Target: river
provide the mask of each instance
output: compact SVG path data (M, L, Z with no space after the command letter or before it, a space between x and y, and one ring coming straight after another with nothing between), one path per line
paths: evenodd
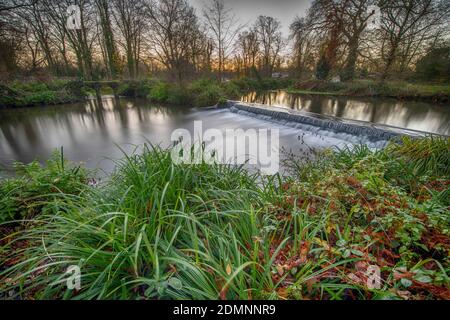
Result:
M277 91L261 92L252 92L242 98L243 102L255 103L324 115L346 119L364 121L372 123L443 135L450 135L450 106L442 104L435 104L423 102L411 101L400 101L393 99L367 98L335 97L316 95L312 95L290 94L282 90Z
M11 170L12 164L16 161L27 163L36 159L42 162L49 158L54 150L63 147L65 156L74 162L83 164L90 168L96 168L109 172L114 168L113 159L123 158L122 150L128 153L133 152L136 146L145 143L159 144L163 147L171 146L171 135L174 130L184 128L192 132L194 127L194 121L202 121L204 130L212 128L224 131L228 129L253 129L278 128L280 133L280 145L283 154L292 153L306 157L314 150L320 150L330 147L342 147L352 144L348 139L328 134L315 133L286 126L282 124L231 112L227 109L199 109L183 107L155 105L145 100L121 98L119 102L112 97L104 96L101 103L94 99L75 104L55 106L0 110L0 163L4 174ZM258 102L324 114L396 125L400 125L413 129L449 134L449 110L439 106L429 106L415 103L411 106L418 114L408 111L404 104L393 102L389 107L387 102L378 105L374 102L359 102L351 99L298 97L293 99L282 94L270 94L268 99L263 96L254 95L243 97L244 101ZM382 115L383 109L386 114Z

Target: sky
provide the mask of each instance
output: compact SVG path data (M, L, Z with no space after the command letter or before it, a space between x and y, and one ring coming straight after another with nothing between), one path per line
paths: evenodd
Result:
M253 24L258 15L265 15L274 17L281 21L283 34L286 38L289 34L289 27L296 15L304 15L313 0L224 0L229 7L232 8L237 17L241 23L250 25ZM197 11L199 15L201 15L203 4L209 0L187 0Z

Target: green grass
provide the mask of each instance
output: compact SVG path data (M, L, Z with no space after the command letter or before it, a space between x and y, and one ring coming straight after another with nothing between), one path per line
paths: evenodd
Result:
M80 167L75 167L64 160L61 153L57 152L42 166L37 160L27 165L19 163L15 164L16 178L5 179L0 182L0 223L13 220L31 219L37 214L51 210L59 198L64 197L68 194L80 194L86 187L87 177L86 170Z
M256 80L258 79L243 78L221 83L213 79L198 79L185 84L181 87L174 83L158 80L144 80L132 85L128 84L122 85L119 91L121 95L128 96L136 96L147 98L151 101L161 103L199 107L207 107L222 104L228 99L238 99L241 95L250 91L261 90L272 90L286 88L294 83L290 80L264 79Z
M373 152L364 146L338 152L326 151L315 163L290 159L287 164L292 170L290 177L262 177L233 166L173 165L169 151L146 146L142 154L127 156L117 163L117 170L106 183L96 187L84 186L81 192L59 192L57 197L46 198L45 208L53 208L34 215L23 230L4 236L0 254L0 295L14 292L7 298L38 299L324 299L448 299L448 274L449 232L448 205L449 179L448 166L450 141L446 139L427 139L422 141L405 140L400 144L392 144L383 151ZM67 290L65 271L72 265L80 266L82 272L81 291ZM377 265L381 270L383 280L379 289L367 289L364 273L368 265ZM0 206L0 215L6 214ZM39 172L46 169L34 168Z
M288 89L289 93L308 94L333 95L352 96L387 97L402 99L411 99L426 100L438 102L448 102L450 99L450 86L446 85L419 84L396 81L384 82L379 82L367 80L359 80L350 82L334 83L323 81L312 81L300 82Z
M309 81L296 83L290 79L259 79L243 78L221 83L213 79L201 79L192 81L181 86L173 83L156 79L149 79L121 84L117 93L123 96L147 98L152 102L200 107L212 106L223 103L228 99L237 99L242 95L251 91L286 89L291 93L304 94L355 96L388 97L403 99L416 99L437 102L448 102L450 97L450 86L443 85L417 84L393 81L384 83L367 80L361 80L344 83L332 83L324 81ZM13 82L6 85L0 85L0 107L18 107L42 105L54 105L81 101L87 94L88 90L78 81L54 80L46 83L36 82ZM112 94L112 89L106 86L102 86L102 94Z
M43 83L45 82L32 81L24 82L15 81L4 85L0 85L0 107L8 108L23 107L43 105L54 105L77 102L83 100L86 94L80 82L76 81L57 80L54 80Z
M118 87L118 94L122 96L146 98L153 102L177 105L200 107L206 107L224 103L228 99L236 99L246 92L256 90L268 90L286 88L294 83L290 80L262 79L261 80L245 78L221 83L214 79L198 79L180 86L174 83L155 79L148 79L123 83ZM53 80L45 83L34 81L22 82L16 81L0 86L0 107L20 107L44 105L55 105L80 101L89 94L95 94L94 90L84 87L80 81ZM101 94L112 94L113 90L107 85L109 81L105 81L101 88Z

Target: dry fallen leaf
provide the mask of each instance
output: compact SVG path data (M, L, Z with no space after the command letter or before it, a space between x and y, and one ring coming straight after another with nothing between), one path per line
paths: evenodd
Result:
M403 291L397 290L397 295L405 300L409 300L411 297L412 293L408 291Z
M286 299L288 298L288 289L286 288L279 288L277 291L277 293L279 297L279 298Z
M284 272L284 267L281 265L279 265L275 268L277 268L277 273L278 271L279 276L283 276Z
M226 273L229 275L231 275L232 271L232 268L230 264L229 263L226 267Z

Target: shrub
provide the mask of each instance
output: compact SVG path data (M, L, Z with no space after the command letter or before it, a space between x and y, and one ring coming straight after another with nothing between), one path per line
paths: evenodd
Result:
M79 80L74 80L72 81L66 82L63 86L66 91L70 95L75 99L79 100L84 97L87 96L86 88L84 86L83 82Z
M235 99L240 97L242 93L237 84L233 81L228 81L230 82L226 82L221 85L223 89L224 95L229 99Z
M187 88L178 86L179 85L170 85L169 87L168 94L167 103L177 105L181 105L190 106L192 103L192 99L191 94Z
M168 101L169 97L169 84L165 82L159 81L153 85L148 96L149 99L156 102L166 103Z
M42 82L33 81L27 82L23 82L15 81L10 84L10 88L20 91L32 93L37 93L50 90L46 83Z
M417 62L416 69L416 78L427 81L450 81L450 47L441 48L435 49L430 52Z
M84 188L87 180L87 174L85 170L80 167L73 167L63 158L61 153L57 152L47 161L45 166L41 166L37 160L27 165L18 163L15 166L17 177L0 180L0 223L13 220L24 219L31 219L36 215L51 209L54 205L55 201L69 194L74 195L80 194Z
M216 82L205 79L199 80L192 83L190 87L191 94L193 97L193 102L194 106L198 107L213 106L219 103L223 103L226 99L226 97L221 86Z
M123 96L130 97L134 97L145 98L148 96L152 89L155 84L157 84L157 80L149 79L145 80L143 80L131 82L129 82L121 84L118 90L118 94Z
M324 55L322 55L319 60L316 67L316 78L320 80L324 80L327 79L331 71L331 67L327 59Z
M23 97L23 104L26 105L44 105L55 104L57 101L57 96L56 92L47 90L48 91L44 91L33 93L32 93Z
M5 95L1 95L0 100L0 105L6 107L18 107L40 105L46 105L66 103L80 101L86 96L86 92L81 81L54 80L47 83L31 81L32 82L13 82L7 86L2 86Z

